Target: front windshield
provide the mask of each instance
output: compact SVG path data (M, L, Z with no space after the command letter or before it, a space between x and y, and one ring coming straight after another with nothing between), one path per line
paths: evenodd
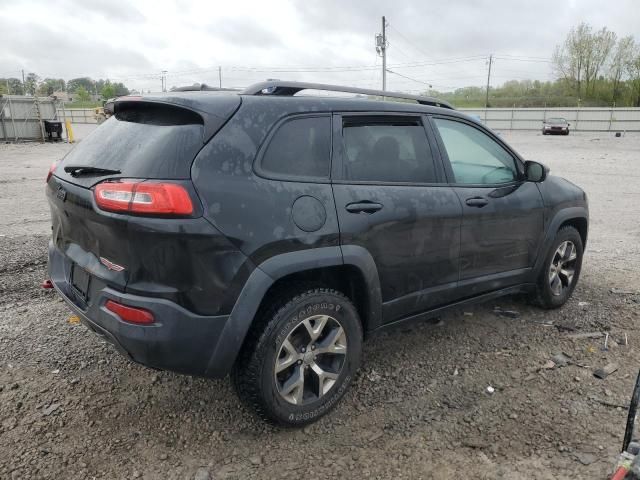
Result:
M568 122L563 118L551 118L547 120L547 123L551 124L562 125L560 124L565 124Z

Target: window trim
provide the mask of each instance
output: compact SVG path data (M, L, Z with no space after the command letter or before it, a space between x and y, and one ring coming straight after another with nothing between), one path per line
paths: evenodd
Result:
M524 173L524 167L522 158L494 133L485 127L465 118L454 116L439 114L433 114L428 116L436 141L447 178L448 185L456 187L467 188L496 188L507 187L520 184L526 180ZM435 123L434 119L440 119L452 121L464 124L479 131L488 136L500 146L513 158L516 169L517 178L509 182L488 184L480 183L459 183L455 181L455 177L447 151L439 131Z
M306 183L318 183L327 184L331 182L331 178L333 158L333 128L332 115L328 112L314 112L312 113L292 114L281 118L273 125L260 146L252 166L254 174L265 179L291 182ZM262 163L266 152L274 137L283 125L289 122L306 118L329 118L329 167L326 176L310 176L290 174L278 174L262 167Z
M336 184L351 185L399 186L422 187L443 186L447 186L447 178L444 171L436 143L436 139L431 130L431 125L423 112L381 111L360 111L354 112L345 111L333 113L333 150L332 183ZM438 182L405 182L358 180L352 180L343 178L343 164L345 157L344 149L343 122L344 117L403 117L419 121L423 128L428 147L430 149L435 172Z

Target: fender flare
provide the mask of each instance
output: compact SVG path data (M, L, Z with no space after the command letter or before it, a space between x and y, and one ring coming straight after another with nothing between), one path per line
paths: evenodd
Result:
M551 220L547 228L545 236L539 248L534 267L534 272L536 273L536 277L543 265L547 253L561 224L568 220L577 219L585 219L588 223L588 211L586 207L579 206L577 207L570 207L559 210ZM584 246L586 249L586 241Z
M377 269L373 258L364 247L349 245L317 248L285 253L270 258L259 265L251 273L238 297L221 333L207 367L206 376L221 377L229 372L241 348L260 305L269 288L278 280L290 274L325 267L347 265L352 265L360 271L365 281L367 293L367 312L369 320L369 330L381 324L381 292Z

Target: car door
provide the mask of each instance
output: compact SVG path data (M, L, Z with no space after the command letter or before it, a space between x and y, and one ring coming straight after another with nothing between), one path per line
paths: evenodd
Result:
M461 201L463 212L461 231L460 260L460 286L467 295L493 290L525 281L535 261L539 245L542 240L544 213L542 198L536 183L525 181L521 163L505 144L487 130L471 121L466 121L457 117L433 116L432 120L449 182Z
M334 150L332 172L332 182L340 230L341 244L344 248L354 245L362 247L369 252L376 264L381 286L384 322L388 322L449 302L452 290L457 284L461 210L461 204L453 189L446 185L444 171L432 147L433 135L420 114L346 114L334 116Z

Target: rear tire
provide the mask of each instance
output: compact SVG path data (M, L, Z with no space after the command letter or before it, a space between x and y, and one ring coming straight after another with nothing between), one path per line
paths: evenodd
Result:
M558 231L548 251L538 277L534 299L534 303L543 308L548 309L560 308L570 297L579 279L583 256L583 246L581 237L578 231L572 226L565 226Z
M362 328L356 308L346 296L335 290L323 288L314 288L302 291L298 288L283 291L270 300L270 305L257 320L260 327L254 328L242 349L232 372L232 380L240 398L262 418L273 423L291 427L303 426L317 420L334 408L346 391L358 370L361 358L362 338Z

